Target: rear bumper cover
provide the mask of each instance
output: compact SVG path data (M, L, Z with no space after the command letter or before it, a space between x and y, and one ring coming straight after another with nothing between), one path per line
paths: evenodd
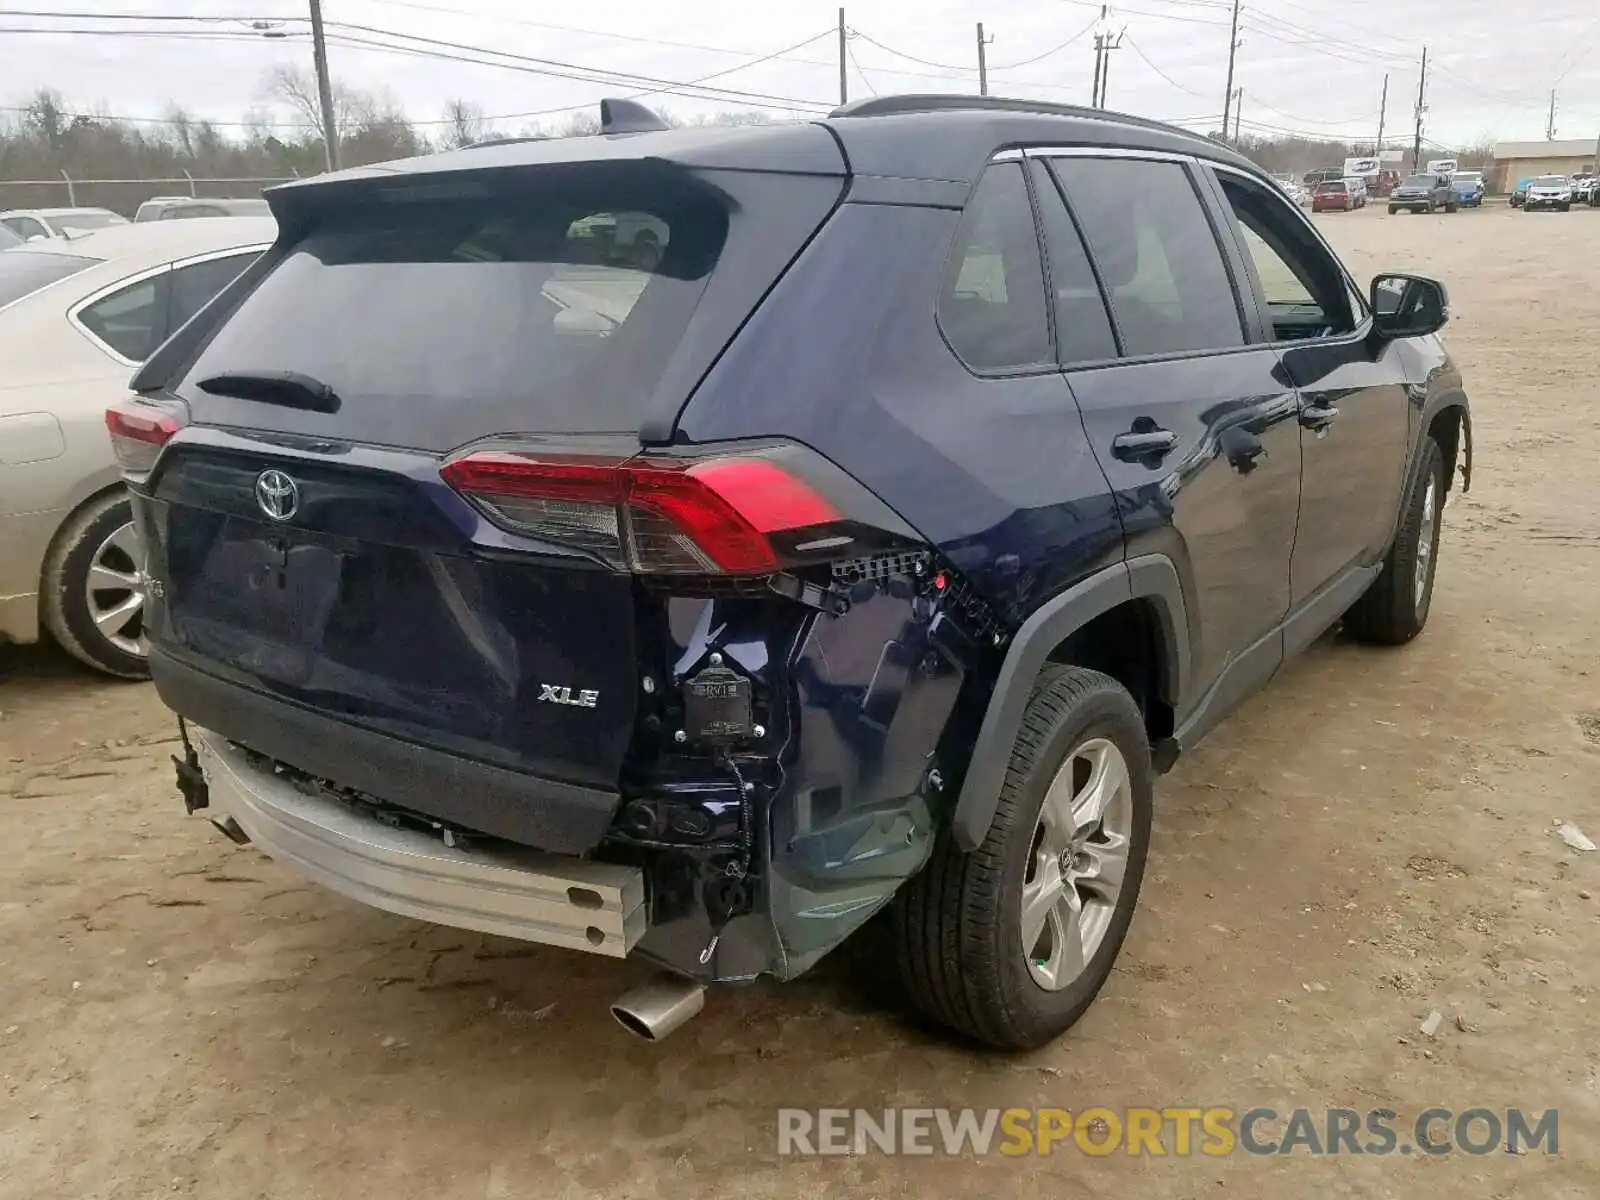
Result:
M412 744L216 677L177 659L159 646L152 646L148 665L161 700L176 713L256 752L392 804L450 824L556 854L581 855L593 850L605 836L620 799L616 793L543 778Z
M195 739L213 804L233 818L263 852L324 886L379 909L430 922L615 957L628 955L647 927L644 876L638 868L558 857L522 849L464 850L414 830L394 828L332 800L308 794L280 776L257 765L217 734L200 728Z

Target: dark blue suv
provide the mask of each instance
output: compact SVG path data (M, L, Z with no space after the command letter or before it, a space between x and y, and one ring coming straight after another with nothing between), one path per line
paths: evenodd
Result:
M600 136L483 145L273 189L280 240L135 376L136 398L108 412L148 557L150 672L186 735L178 780L188 806L307 876L383 909L445 924L657 964L666 972L613 1010L634 1031L659 1038L699 1010L707 983L796 977L870 921L917 1007L947 1028L996 1047L1037 1046L1072 1025L1107 978L1132 917L1149 847L1154 777L1327 628L1398 645L1427 621L1445 493L1470 481L1470 419L1458 372L1435 336L1449 314L1443 287L1419 276L1385 275L1363 290L1270 177L1215 142L1133 117L965 96L864 101L812 123L669 131L636 104L607 103ZM656 249L646 262L612 244L619 229L650 229Z

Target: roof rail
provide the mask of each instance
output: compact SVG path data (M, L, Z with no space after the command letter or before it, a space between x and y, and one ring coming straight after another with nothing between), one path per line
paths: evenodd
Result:
M1189 130L1148 118L1100 109L1042 101L1002 97L953 94L903 94L868 98L837 107L829 113L829 117L868 117L942 111L974 110L1060 116L1104 121L1178 134L1217 145L1213 140Z

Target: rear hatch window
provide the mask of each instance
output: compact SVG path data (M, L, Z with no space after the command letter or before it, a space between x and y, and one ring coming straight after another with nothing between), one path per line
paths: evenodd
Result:
M837 178L797 177L788 183L787 216L767 204L742 206L731 192L772 191L777 179L724 171L715 183L665 165L640 162L528 172L535 184L441 200L353 205L328 213L296 241L204 349L178 388L200 421L311 433L438 451L499 433L637 432L654 395L679 357L679 387L691 387L760 294L714 295L713 281L730 272L769 286L769 260L786 261L825 217L842 186ZM199 382L219 374L290 371L320 381L340 398L337 413L311 413L207 394Z
M7 250L0 258L0 309L43 288L97 264L102 261L93 257L45 252L17 248Z

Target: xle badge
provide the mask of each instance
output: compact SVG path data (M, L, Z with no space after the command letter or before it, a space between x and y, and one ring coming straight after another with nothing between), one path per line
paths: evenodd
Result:
M541 690L538 701L595 709L598 699L598 692L594 690L581 690L574 692L573 688L547 684L540 684Z

